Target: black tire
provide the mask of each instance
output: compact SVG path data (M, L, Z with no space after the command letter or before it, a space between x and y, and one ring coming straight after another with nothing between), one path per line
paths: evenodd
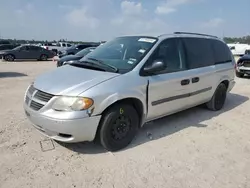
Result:
M218 111L222 109L224 105L226 98L227 92L227 88L225 84L224 83L220 83L215 92L211 100L207 103L206 104L207 108L213 111Z
M52 51L56 54L58 54L58 50L57 49L53 49L50 51Z
M240 78L243 78L244 76L244 74L236 71L236 76Z
M11 54L7 54L9 55L5 55L4 58L6 61L14 61L15 60L15 56Z
M102 145L106 150L111 151L117 151L126 147L131 143L135 136L139 127L139 117L137 112L132 106L125 104L120 103L113 106L105 112L99 126L100 126L99 132L98 135L100 140L99 140Z
M40 57L40 60L43 61L47 61L48 60L48 56L46 54L42 54Z

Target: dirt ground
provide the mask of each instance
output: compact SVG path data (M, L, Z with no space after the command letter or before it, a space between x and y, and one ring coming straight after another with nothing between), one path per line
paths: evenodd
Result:
M48 188L58 187L63 188L78 187L85 188L181 188L250 188L250 78L236 79L237 84L228 97L224 109L219 112L213 112L197 107L150 123L143 128L130 146L122 151L113 153L107 152L100 147L91 143L69 144L59 144L47 139L37 132L26 118L22 107L24 92L31 81L39 74L55 68L55 62L24 62L10 63L0 62L0 188L37 188L41 187Z

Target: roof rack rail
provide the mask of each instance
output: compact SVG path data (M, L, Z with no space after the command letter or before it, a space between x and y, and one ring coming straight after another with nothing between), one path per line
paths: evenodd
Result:
M186 32L174 32L174 34L189 34L196 35L205 36L217 38L219 37L211 35L198 33Z

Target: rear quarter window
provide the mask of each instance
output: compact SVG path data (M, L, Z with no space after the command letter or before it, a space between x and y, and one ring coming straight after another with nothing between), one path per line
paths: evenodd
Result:
M213 52L211 44L210 39L198 38L183 38L184 45L186 50L186 55L188 67L190 69L192 69L204 67L214 65L214 61Z
M10 46L4 45L0 45L0 50L4 50L9 49L8 47Z
M211 40L214 54L215 62L215 64L220 64L227 63L232 61L232 56L231 52L229 48L226 44L221 41L217 40Z

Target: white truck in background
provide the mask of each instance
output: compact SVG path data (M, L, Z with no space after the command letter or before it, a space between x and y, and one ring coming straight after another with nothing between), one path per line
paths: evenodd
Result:
M63 51L72 46L72 44L64 42L60 42L56 43L46 43L41 46L42 47L48 50L50 50L54 52L56 53L54 54L57 54Z
M227 44L232 52L233 55L238 56L242 56L246 54L248 54L248 53L250 50L250 46L249 44L233 43L229 43L231 44Z

